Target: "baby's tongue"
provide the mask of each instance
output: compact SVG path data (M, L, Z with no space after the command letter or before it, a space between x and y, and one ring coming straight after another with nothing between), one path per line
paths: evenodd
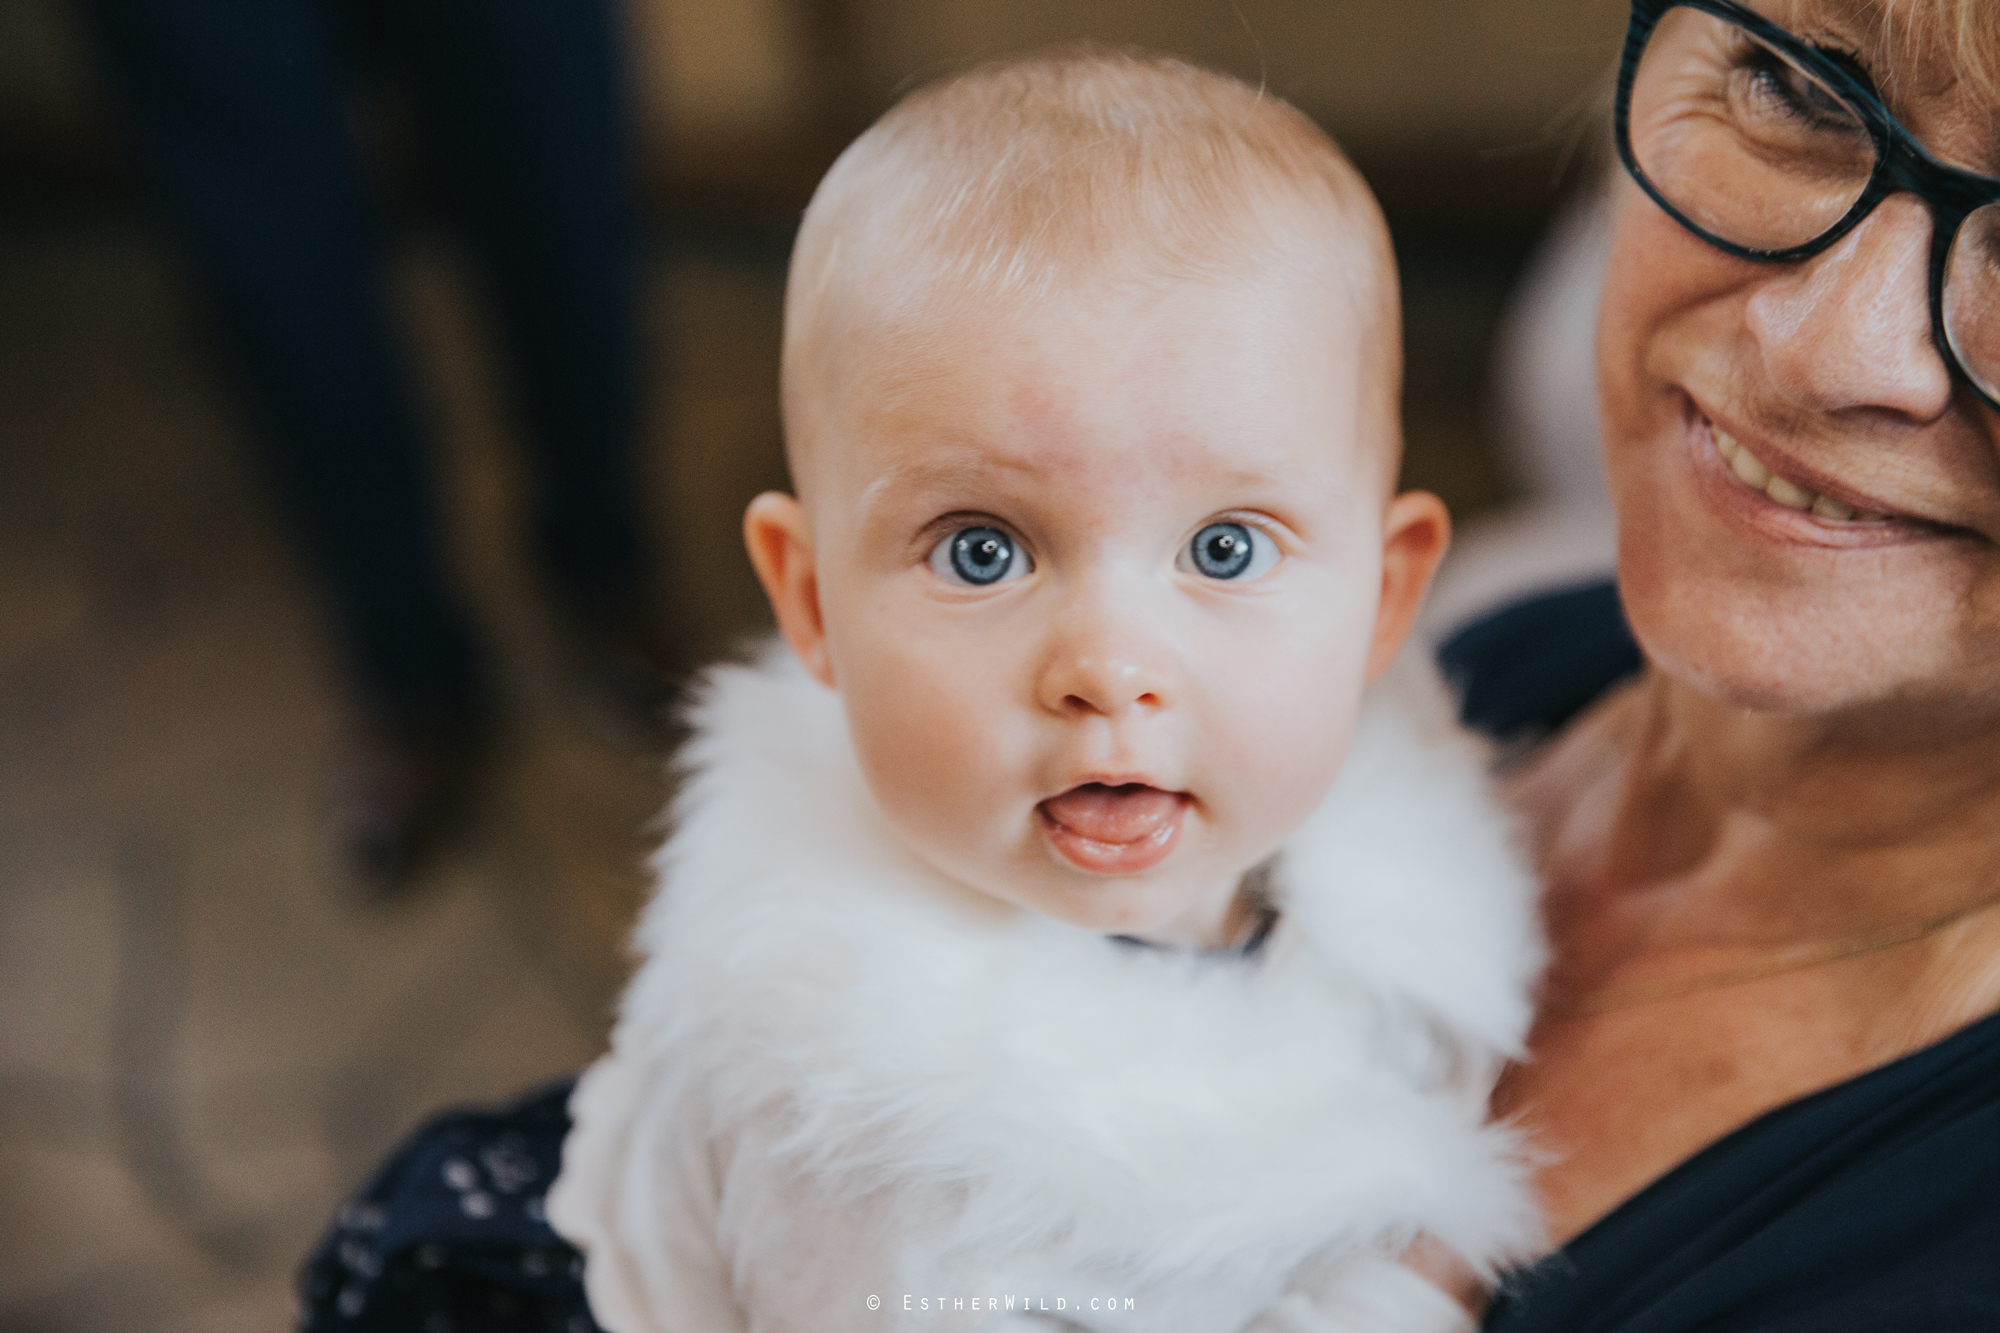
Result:
M1080 836L1102 843L1123 844L1135 843L1150 836L1175 815L1181 803L1181 796L1138 783L1114 787L1094 783L1081 786L1042 803L1047 816Z

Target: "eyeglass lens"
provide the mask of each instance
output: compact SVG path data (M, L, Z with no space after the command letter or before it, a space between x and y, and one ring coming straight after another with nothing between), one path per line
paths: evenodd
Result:
M1966 374L1989 399L2000 399L2000 202L1983 206L1966 217L1954 240L1946 263L1942 305L1942 321L1951 350Z
M1632 152L1645 176L1683 214L1716 237L1749 248L1778 251L1809 242L1840 220L1866 189L1876 163L1876 149L1863 118L1831 89L1729 20L1698 10L1677 6L1663 15L1642 56L1629 102Z
M1867 189L1877 163L1877 148L1863 114L1830 85L1726 18L1679 5L1663 14L1638 61L1628 105L1631 152L1642 175L1683 217L1714 239L1752 250L1782 251L1814 241L1843 218ZM2000 397L2000 203L1978 209L1964 221L1948 257L1941 315L1952 352L1968 375L1988 397Z

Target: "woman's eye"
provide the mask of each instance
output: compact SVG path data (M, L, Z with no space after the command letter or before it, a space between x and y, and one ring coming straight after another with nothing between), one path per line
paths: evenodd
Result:
M1828 88L1772 51L1759 45L1753 47L1747 65L1754 86L1760 96L1774 102L1776 113L1815 129L1865 135L1866 131L1857 113Z
M1217 580L1241 580L1258 578L1276 564L1280 554L1276 544L1270 536L1249 524L1227 521L1208 524L1193 536L1177 564L1184 570Z
M1025 553L1007 533L989 526L974 526L958 530L935 546L928 559L931 569L947 582L972 586L985 586L1028 573L1030 566Z

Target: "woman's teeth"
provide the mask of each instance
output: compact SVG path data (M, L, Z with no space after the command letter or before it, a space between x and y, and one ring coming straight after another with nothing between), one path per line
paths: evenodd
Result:
M1820 518L1833 521L1846 521L1875 518L1829 497L1817 494L1773 473L1746 448L1725 432L1711 424L1712 437L1717 451L1738 478L1747 485L1763 492L1776 503L1793 510L1811 513Z

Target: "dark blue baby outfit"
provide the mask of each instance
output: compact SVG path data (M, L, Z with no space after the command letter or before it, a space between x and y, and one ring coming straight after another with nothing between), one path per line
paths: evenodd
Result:
M583 1296L581 1256L548 1227L542 1200L559 1170L562 1143L570 1124L566 1105L575 1080L569 1077L501 1110L447 1112L423 1126L398 1148L339 1214L300 1274L301 1327L313 1333L600 1333Z

